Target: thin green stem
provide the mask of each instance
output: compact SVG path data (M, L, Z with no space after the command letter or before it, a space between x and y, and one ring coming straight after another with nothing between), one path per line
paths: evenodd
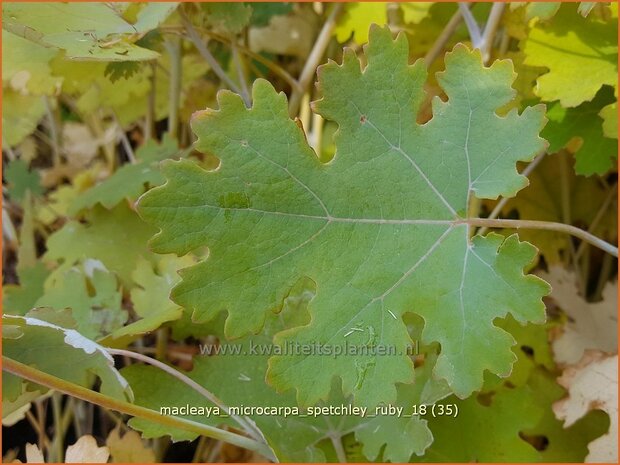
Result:
M428 68L438 57L442 52L446 44L463 20L460 9L457 9L446 25L441 33L425 56L424 61Z
M337 435L331 434L330 433L329 437L335 450L339 463L347 463L347 459L345 451L342 442L341 437Z
M186 31L188 37L194 45L200 54L210 66L212 71L219 77L221 81L225 83L232 91L241 95L242 91L226 73L211 53L200 35L184 12L181 7L178 11ZM249 106L249 102L246 101L246 106Z
M54 431L53 446L50 452L53 455L52 462L63 463L64 461L63 453L64 439L64 431L62 425L62 397L60 393L56 392L52 394L52 405L54 425Z
M274 459L272 451L265 445L253 439L228 431L174 416L163 415L156 411L127 402L115 399L40 371L33 367L21 363L3 355L2 360L2 370L46 387L83 400L90 403L125 414L151 421L168 427L182 429L203 436L211 437L262 454L266 457Z
M470 10L470 7L468 3L459 2L458 5L461 14L465 22L472 44L474 48L480 48L482 41L482 35L479 27L475 19Z
M316 71L316 69L324 54L328 44L331 39L333 31L336 25L336 20L342 9L342 4L338 3L333 6L332 10L324 24L314 45L308 57L298 80L299 86L292 91L289 101L289 113L291 117L296 116L299 109L300 102Z
M154 63L150 63L151 73L149 77L150 87L147 99L147 111L145 119L145 138L147 141L155 137L156 103L156 76L157 68Z
M52 150L54 165L58 165L60 162L60 131L58 121L55 113L52 107L49 97L45 96L44 95L43 99L45 106L52 145Z
M145 355L127 350L119 349L106 348L107 352L113 355L128 357L152 365L174 377L188 386L219 407L240 425L251 436L258 440L264 440L259 430L254 427L249 419L240 417L230 413L230 409L225 405L223 401L201 385L183 373L168 365Z
M244 65L241 60L239 49L233 38L232 47L232 53L233 59L237 72L238 79L241 87L241 94L244 101L248 107L251 105L251 96L248 87L246 75Z
M588 232L571 225L561 223L553 222L530 220L497 219L481 218L469 218L455 221L455 224L468 224L472 226L498 228L523 229L534 229L555 231L570 234L599 248L618 258L618 248L595 236Z
M505 5L501 1L493 4L481 38L480 48L485 65L490 58L490 54L491 48L497 27L498 27L503 14Z

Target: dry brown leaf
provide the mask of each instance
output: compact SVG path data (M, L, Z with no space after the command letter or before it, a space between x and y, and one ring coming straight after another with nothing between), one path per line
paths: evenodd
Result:
M608 433L590 443L588 447L589 453L585 462L594 463L618 463L618 355L611 356L598 351L587 351L579 363L566 369L557 382L568 390L568 396L554 404L553 409L557 418L564 421L564 427L568 428L590 411L598 409L607 412L610 418L610 427Z
M89 435L86 435L79 438L75 444L67 448L65 456L65 463L106 463L110 455L108 447L98 447L97 443L94 437Z
M607 284L602 294L603 298L602 302L590 303L584 300L578 293L575 274L561 267L551 267L550 273L540 273L540 277L550 283L552 287L552 297L558 305L571 319L564 327L563 334L553 342L554 359L561 364L572 364L577 363L587 349L594 349L613 354L617 352L618 339L617 330L617 316L618 288L616 282Z
M26 459L27 463L45 463L43 455L41 451L37 445L29 443L27 443L25 449L26 455Z

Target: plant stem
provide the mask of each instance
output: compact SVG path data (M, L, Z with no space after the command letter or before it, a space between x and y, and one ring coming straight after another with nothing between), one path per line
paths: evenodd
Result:
M603 293L610 277L613 271L613 259L610 255L606 254L603 258L603 262L601 267L596 287L592 296L592 301L599 301L603 297Z
M276 74L283 78L291 87L293 89L299 88L298 82L286 70L276 63L266 58L261 55L250 50L246 47L240 44L236 44L237 48L241 53L254 60L262 64ZM233 44L230 38L220 35L214 32L197 26L193 26L195 30L198 30L202 33L215 40L228 46L232 49ZM175 27L165 26L160 29L164 32L173 33L177 33L177 28Z
M180 99L182 80L182 54L180 37L170 37L165 42L165 46L170 56L170 71L169 94L168 132L170 136L176 139L178 133L179 115Z
M616 183L613 188L611 188L607 196L591 222L588 228L588 232L592 233L593 231L599 224L610 205L612 200L616 197L617 193L618 186ZM577 249L575 256L575 260L579 260L585 249L587 245L587 242L582 242Z
M336 25L336 19L342 9L342 4L338 3L333 6L332 10L323 26L315 43L308 57L298 80L299 87L293 89L289 101L289 114L292 118L297 115L302 97L316 71L317 66L322 58L331 38L333 30Z
M458 5L461 15L463 18L471 39L474 48L480 48L482 41L482 36L478 25L469 8L469 4L461 2L459 2Z
M10 161L14 161L17 158L15 153L12 148L8 145L3 145L2 149L3 149L4 152L6 152L8 160Z
M168 329L165 327L160 327L156 332L156 337L155 358L160 361L164 361L167 357L168 333Z
M492 45L495 34L503 13L505 5L500 2L493 4L481 38L480 48L482 55L483 61L486 65L490 57L491 45Z
M62 398L60 393L54 392L52 395L52 404L54 427L53 447L50 453L54 455L52 461L58 463L63 463L64 459L63 455L64 431L62 425Z
M211 440L209 438L202 436L199 440L195 451L192 459L192 463L201 463L203 462L202 458L207 447L207 446Z
M520 174L529 178L529 176L538 165L539 165L546 154L546 152L542 152L531 162L528 165ZM497 218L505 206L511 199L507 197L503 197L496 205L487 218L492 219ZM483 227L477 233L483 235L489 228Z
M248 88L247 81L243 64L240 57L239 50L237 45L233 38L232 47L232 54L234 63L237 71L238 79L240 83L241 89L241 94L244 101L247 107L251 107L251 96Z
M229 415L245 430L255 439L260 440L264 440L261 433L254 427L249 420L230 413L230 409L226 406L222 400L192 379L186 375L172 367L160 361L142 354L122 349L118 349L106 348L107 352L113 355L128 357L138 360L156 367L174 377L191 388L216 405Z
M436 40L431 48L424 57L424 61L428 69L441 53L447 42L456 30L463 19L460 8L457 10L450 19L441 33Z
M177 10L181 16L182 23L185 28L188 37L200 54L207 62L215 74L233 91L241 95L242 93L238 86L234 82L225 72L209 50L185 13L182 8ZM249 106L249 102L246 101L246 106Z
M571 225L561 223L553 222L530 220L497 219L483 218L468 218L470 219L456 220L454 224L467 224L472 226L498 228L521 229L531 229L548 230L566 233L572 235L597 247L618 258L618 248L595 236L588 232Z
M118 128L118 133L123 147L128 159L131 164L135 164L136 160L134 152L130 142L124 130L116 113L113 110L112 114L115 122Z
M272 451L265 445L255 440L232 432L206 425L179 417L163 415L153 410L127 402L115 399L40 371L33 367L21 363L3 355L2 360L2 370L41 385L75 397L104 408L114 410L118 412L140 418L173 428L178 428L204 436L215 438L243 448L257 452L269 458L274 459Z
M347 463L347 458L342 444L341 437L334 434L330 434L330 439L335 450L339 463Z
M52 143L52 148L53 162L56 167L60 162L60 137L58 123L49 98L44 95L43 99L45 106L49 126L50 136Z
M156 74L157 68L154 63L150 63L151 70L151 74L149 78L150 88L147 100L147 111L145 121L145 140L149 140L153 138L155 134L156 106Z

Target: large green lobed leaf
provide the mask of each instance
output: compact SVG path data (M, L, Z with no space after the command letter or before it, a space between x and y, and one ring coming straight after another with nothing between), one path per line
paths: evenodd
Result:
M515 358L510 349L515 340L492 322L510 313L520 322L545 320L542 298L550 288L540 279L522 274L537 252L530 244L492 234L471 238L466 216L469 199L512 196L528 183L514 168L517 161L530 161L546 144L538 135L545 121L542 105L499 117L495 111L513 99L511 84L515 77L510 61L500 61L485 69L478 52L459 45L446 56L446 71L437 77L449 100L433 100L433 119L421 126L415 120L424 99L425 68L421 60L409 67L407 39L401 34L394 42L388 29L372 28L366 54L368 64L364 71L352 50L345 50L343 65L330 63L319 70L319 86L323 96L314 110L339 124L336 156L328 165L319 162L298 125L289 119L285 95L276 93L269 83L258 79L253 88L253 107L247 110L238 95L228 92L219 93L219 110L200 111L193 119L198 149L220 157L220 168L208 173L189 161L166 162L162 169L168 183L146 193L138 204L142 217L162 229L150 243L156 252L184 254L208 245L209 259L182 271L183 280L172 292L173 301L193 311L195 323L207 321L227 310L226 335L233 338L260 331L267 312L278 309L291 286L304 274L316 283L317 295L310 305L311 323L279 333L276 343L320 344L394 347L398 355L382 356L372 353L334 357L282 354L271 359L267 379L280 390L296 388L299 403L311 404L328 396L333 377L340 376L344 393L353 393L357 402L369 405L396 400L396 384L413 382L413 362L404 352L412 340L401 317L409 311L424 317L423 343L440 342L441 350L433 375L445 379L458 396L465 397L481 387L485 370L507 377Z

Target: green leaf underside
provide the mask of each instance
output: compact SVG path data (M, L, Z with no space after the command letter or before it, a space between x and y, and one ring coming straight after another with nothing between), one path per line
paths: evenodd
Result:
M545 320L542 298L549 286L534 276L524 276L522 270L535 257L535 248L513 236L506 239L494 234L468 241L468 228L462 221L471 194L483 199L513 195L528 182L516 172L515 162L531 160L546 145L538 135L544 123L543 107L533 107L501 117L494 112L513 98L513 68L506 60L484 69L479 54L459 44L446 58L446 71L437 77L449 101L433 100L433 118L423 126L416 123L416 115L424 99L425 70L421 61L407 65L408 45L404 34L393 41L388 29L372 28L366 53L368 64L363 73L353 51L346 49L342 67L330 62L319 70L319 85L324 98L315 104L315 111L339 124L336 156L329 164L321 164L307 144L303 132L288 116L285 95L276 93L266 81L258 80L253 87L253 107L247 110L238 96L229 92L219 93L219 109L196 113L192 126L199 138L197 149L215 154L222 161L217 171L207 172L188 161L163 163L166 184L147 193L139 203L139 213L162 230L150 243L156 252L182 254L208 245L209 259L182 271L182 282L173 290L172 299L193 311L195 322L206 321L227 310L226 333L229 338L260 331L267 311L277 309L297 278L308 275L317 285L317 295L310 305L311 323L280 333L275 342L395 346L403 355L383 357L378 364L377 355L347 355L336 358L288 355L271 358L268 378L280 391L296 387L298 402L309 405L328 395L333 377L340 376L344 393L353 393L357 403L371 404L396 400L395 382L413 382L413 363L404 353L411 340L401 316L410 311L424 317L423 343L441 342L441 352L433 375L446 380L457 395L464 398L481 386L484 370L507 376L514 360L511 335L493 325L493 320L510 313L520 322Z

